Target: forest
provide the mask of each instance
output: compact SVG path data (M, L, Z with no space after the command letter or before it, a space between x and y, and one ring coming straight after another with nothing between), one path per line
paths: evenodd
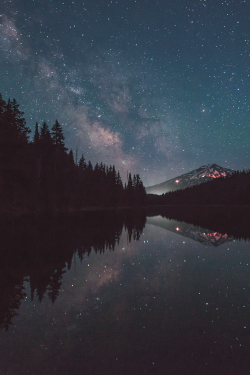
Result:
M50 212L76 210L93 207L130 207L150 205L172 205L176 206L195 205L223 205L227 206L238 205L250 205L250 170L237 171L228 176L214 179L205 183L181 190L171 192L158 196L146 193L145 188L138 174L134 175L128 174L127 182L123 184L120 173L116 169L114 165L107 166L101 162L94 165L90 161L86 161L83 155L77 161L72 150L68 150L65 145L65 139L61 124L56 119L50 130L45 121L40 125L36 122L32 138L30 136L31 130L26 124L24 115L15 99L5 102L0 93L0 212Z
M145 204L146 194L144 186L138 174L132 176L129 172L127 182L123 184L120 174L113 165L107 166L101 162L93 166L91 161L86 161L82 155L79 161L75 160L73 151L66 148L62 126L57 119L50 130L45 120L41 125L36 122L33 138L30 139L31 130L26 124L24 113L19 109L19 105L15 99L5 102L0 93L0 212L15 210L33 212L53 212L57 210L66 211L70 209L78 209L91 206L107 207L130 206L140 206Z

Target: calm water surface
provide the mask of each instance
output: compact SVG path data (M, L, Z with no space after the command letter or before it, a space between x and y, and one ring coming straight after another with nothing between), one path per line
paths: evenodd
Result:
M231 236L157 216L148 218L146 226L136 238L140 240L129 242L127 229L116 231L116 244L114 248L107 242L105 250L102 245L88 248L69 253L63 253L63 263L59 262L58 258L51 260L51 249L59 244L49 243L50 252L43 253L32 245L42 271L39 277L37 269L30 257L31 250L22 249L20 258L12 258L12 268L9 260L1 256L2 270L1 283L2 293L0 345L0 374L75 374L233 374L248 374L250 367L250 251L249 242L236 240ZM29 246L27 238L21 246ZM96 233L100 233L100 227L96 226Z

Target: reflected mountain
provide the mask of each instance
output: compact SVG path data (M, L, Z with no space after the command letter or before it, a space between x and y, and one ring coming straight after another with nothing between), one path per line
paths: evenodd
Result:
M223 234L191 224L189 224L175 220L168 219L161 216L157 216L155 217L151 217L147 218L147 223L167 230L196 241L204 245L217 247L225 243L232 241L235 238L226 234L227 233Z
M202 228L206 228L213 232L217 232L222 234L226 233L230 237L234 237L234 239L246 240L250 240L250 229L249 225L250 219L250 206L221 206L217 205L211 206L200 206L155 206L147 210L147 216L151 217L160 215L165 218L191 224Z
M120 240L122 232L126 231L128 242L139 240L143 232L146 222L194 240L204 245L216 247L231 241L235 238L247 240L250 236L248 223L250 217L248 207L238 213L234 210L224 210L220 208L210 208L206 214L204 209L192 207L192 209L162 208L109 210L48 217L44 216L30 216L19 218L13 218L0 217L0 239L1 243L0 252L0 324L1 330L7 330L12 323L12 319L17 315L21 302L27 298L27 290L30 291L31 300L37 298L41 303L46 294L53 304L60 293L64 274L71 268L74 257L78 257L82 261L93 252L101 254L107 251L113 251Z
M111 210L66 216L13 218L0 220L0 323L3 331L1 335L1 373L19 374L23 370L27 373L55 375L82 374L196 374L249 374L248 354L250 329L248 325L249 307L249 244L244 241L231 241L234 233L243 235L245 240L249 235L247 211L229 211L212 207L206 216L203 208L191 208L185 212L172 207L172 221L170 208L163 210ZM195 220L187 224L176 219L186 215L187 220ZM194 239L198 242L182 241L183 237ZM153 225L146 225L146 214L158 217L148 217L148 223ZM165 228L165 232L153 226ZM227 243L218 249L220 243ZM209 250L203 244L210 245ZM174 233L181 233L181 238Z

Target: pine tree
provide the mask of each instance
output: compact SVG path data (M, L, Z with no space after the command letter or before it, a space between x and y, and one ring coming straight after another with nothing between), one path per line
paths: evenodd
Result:
M123 187L122 182L121 175L120 177L120 173L118 170L116 180L116 185L119 187Z
M46 122L44 121L41 129L40 138L41 144L45 146L51 146L53 143L50 131Z
M93 171L93 167L91 161L89 160L87 168L89 172L90 170L92 172Z
M64 141L65 137L64 137L62 128L57 119L51 130L52 138L53 142L55 146L58 151L65 151L68 149L65 147L65 143Z
M5 112L6 108L6 102L3 100L2 95L0 92L0 116Z
M5 118L6 106L7 106L5 101L2 99L2 95L0 93L0 143L3 144L5 140L6 128L7 124L5 122Z
M71 149L68 155L69 157L69 159L70 165L74 165L75 163L74 164L74 159L73 150Z
M36 121L35 127L35 131L33 139L33 143L36 145L39 144L40 136L38 127L38 123Z
M126 190L127 200L127 204L130 205L133 203L133 186L131 173L129 173L128 178L127 186Z
M133 192L136 192L138 184L137 178L135 174L134 173L132 182Z
M26 126L26 122L23 116L24 114L24 112L20 111L19 108L19 104L17 104L17 102L15 98L14 97L11 103L10 101L11 107L11 108L14 118L15 125L18 131L18 138L19 142L26 143L28 142L28 134L32 131Z
M142 181L141 180L139 174L137 174L136 177L136 204L138 205L142 205L146 203L146 191Z
M1 105L3 109L2 116L2 131L1 129L2 136L1 142L3 143L15 145L20 144L28 144L28 134L32 131L26 126L26 122L23 116L24 112L21 112L17 103L14 98L12 102L9 98L6 106L2 106L4 105L3 101Z
M100 168L99 163L97 162L94 168L94 171L99 172Z
M84 158L83 155L82 155L79 161L79 169L83 171L87 170L86 169L86 163Z

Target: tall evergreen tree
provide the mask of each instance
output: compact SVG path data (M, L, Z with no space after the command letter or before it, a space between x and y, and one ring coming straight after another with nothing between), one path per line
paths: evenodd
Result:
M83 171L87 170L86 169L86 163L84 158L83 155L82 155L79 161L79 169Z
M65 147L65 143L64 141L65 137L64 137L62 128L57 119L55 122L55 123L52 128L51 131L53 142L56 147L56 149L61 151L65 151L68 149Z
M70 165L73 165L71 166L75 165L74 160L73 150L72 149L70 150L68 156L69 154L69 159Z
M93 171L93 167L91 162L89 159L88 166L87 167L88 171Z
M127 203L130 204L132 203L133 197L133 185L131 173L129 173L128 178L126 191L127 199Z
M26 126L26 122L23 116L24 114L24 112L20 111L19 108L19 104L17 104L17 102L15 98L14 97L12 101L9 100L8 102L8 106L9 106L11 110L13 115L12 117L14 124L15 128L17 129L18 135L18 141L23 143L27 143L28 141L28 134L32 131Z
M46 122L44 120L42 127L41 126L40 140L42 145L47 146L51 146L53 142L52 139L50 131L48 126Z
M26 126L26 122L23 116L25 113L19 110L19 105L14 98L11 102L9 98L5 107L3 100L2 102L0 111L2 111L2 127L1 131L2 135L1 140L2 143L15 145L20 144L28 144L28 134L32 131Z
M5 119L6 103L3 99L1 93L0 95L0 143L3 144L4 144L5 139L6 129L7 124L5 123Z
M38 124L36 121L35 128L35 132L33 138L33 142L35 145L39 144L40 136L39 131Z
M141 180L139 174L136 174L135 178L136 178L135 192L136 196L136 202L134 202L138 205L141 205L146 203L146 191L142 181Z
M0 116L5 112L6 108L6 102L3 100L2 95L0 92Z

